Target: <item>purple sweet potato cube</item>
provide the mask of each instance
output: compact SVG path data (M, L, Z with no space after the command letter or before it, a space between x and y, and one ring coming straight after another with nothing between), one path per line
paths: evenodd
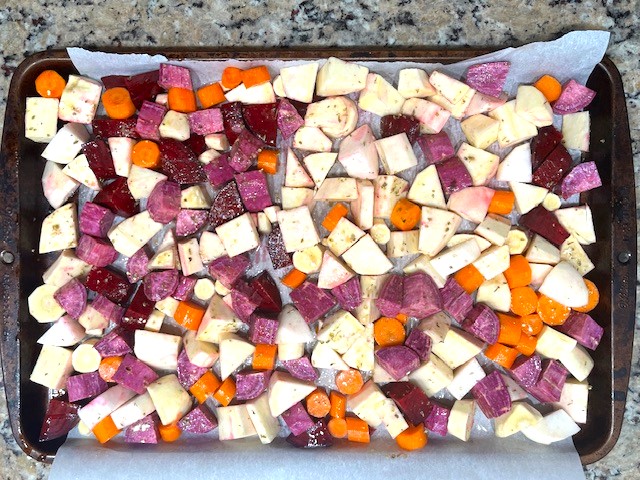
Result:
M143 286L145 295L152 301L160 301L172 295L177 287L179 280L179 272L176 270L161 270L159 271L153 271L146 275L143 280Z
M209 213L205 210L187 209L181 209L177 215L175 232L178 237L186 237L194 234L205 226L209 217Z
M396 317L400 312L403 306L404 288L404 277L401 275L391 275L390 274L380 291L378 297L375 301L377 307L382 315L388 317Z
M158 428L159 419L157 414L153 413L145 417L131 425L125 430L124 439L126 443L151 444L155 444L159 443L160 439Z
M358 307L362 302L362 292L359 278L356 275L346 282L332 289L331 292L337 300L342 309L351 311Z
M591 316L586 313L582 313L573 311L564 324L557 327L558 330L570 336L576 340L583 346L594 351L600 343L604 330Z
M335 299L327 292L309 281L305 281L302 285L292 291L290 294L291 299L296 307L307 323L313 323L331 310L337 303Z
M69 400L71 402L75 402L77 401L95 397L104 392L109 388L107 383L103 380L98 372L91 372L72 376L68 378L66 386Z
M542 363L542 368L538 382L532 387L525 388L531 395L541 402L558 402L568 374L567 370L558 360L546 359Z
M469 67L466 74L466 83L471 87L481 93L495 97L500 96L504 87L510 68L510 63L503 61L501 62L492 62L476 64Z
M264 143L247 129L245 129L240 134L234 143L231 149L229 163L232 168L237 172L243 172L249 169L250 167L257 158L258 154L264 147Z
M193 90L193 88L190 71L188 68L180 66L164 63L160 64L158 84L167 91L170 88L180 88L189 90Z
M425 134L418 137L417 142L424 155L428 165L435 164L455 155L455 151L451 141L447 133L443 131L436 134Z
M251 287L245 281L236 281L232 289L231 294L233 309L240 319L246 323L250 323L250 319L252 314L258 307L262 301L262 297Z
M203 167L204 172L212 186L219 187L223 185L227 182L233 179L235 173L229 164L228 160L229 158L229 153L223 153L211 161Z
M597 169L595 162L591 161L582 163L574 167L565 177L562 182L561 189L562 198L567 199L572 195L580 193L602 186L602 182Z
M160 140L159 127L166 112L166 108L165 107L154 102L144 101L140 109L136 125L136 131L142 139L156 140Z
M443 302L443 309L447 312L457 321L461 323L473 307L473 299L456 281L452 276L446 282L444 286L440 291Z
M129 258L126 264L126 274L130 283L136 283L149 273L148 264L150 259L145 249L142 248Z
M412 349L405 346L390 346L378 349L375 353L376 358L380 366L397 381L401 380L403 377L420 366L420 357Z
M500 330L500 323L498 317L492 309L482 303L478 303L474 307L467 315L461 324L462 328L473 335L487 343L492 344L497 343Z
M172 295L172 297L178 300L182 301L189 300L192 296L198 278L191 276L185 276L180 273L179 278L178 285Z
M511 375L517 382L519 384L525 387L533 387L539 380L542 369L542 360L538 354L533 354L531 357L521 356L517 358L510 369Z
M156 184L149 196L147 202L147 209L152 220L165 224L170 222L177 216L180 211L181 195L180 184L168 180L164 180Z
M253 344L265 344L274 345L279 324L278 320L261 313L254 313L251 317L249 336L249 338Z
M314 426L314 422L306 411L306 410L300 401L281 414L283 419L291 431L292 434L296 436L306 432Z
M56 301L72 318L77 320L85 310L87 303L87 292L85 287L76 277L58 289L54 294L54 298Z
M553 110L555 114L563 115L577 112L582 110L588 106L596 95L596 92L585 86L579 84L575 80L571 79L564 85L560 96L553 104Z
M277 123L283 138L286 139L294 135L297 130L304 125L304 120L293 105L287 99L282 99L279 103L277 114Z
M318 379L318 373L312 365L310 360L306 355L297 359L290 360L286 360L282 362L285 369L294 377L305 381L314 382Z
M183 349L178 356L177 369L177 376L180 383L187 390L201 378L206 373L208 369L203 367L200 367L191 363L185 350Z
M410 274L404 278L403 288L403 297L401 311L410 317L423 318L434 314L442 310L443 304L440 292L432 278L427 274L421 271Z
M236 376L236 399L240 401L250 400L258 397L264 392L268 385L271 371L253 371L249 372L239 372Z
M468 170L462 161L457 156L452 156L436 164L437 171L445 196L449 196L453 193L473 185L472 179Z
M444 436L447 434L447 428L450 411L451 410L435 402L432 402L432 408L424 422L424 423L428 430L439 435Z
M242 201L248 212L259 212L272 205L272 201L269 192L266 175L261 170L254 170L241 173L234 175Z
M210 109L199 110L188 114L188 119L191 131L196 134L202 135L206 135L223 131L224 127L221 112L219 108L208 108Z
M182 431L197 434L203 434L209 432L217 427L218 423L216 418L212 411L204 404L200 404L179 420L178 425Z
M104 296L97 294L90 306L99 313L112 324L119 324L125 312L124 308L112 302Z
M424 423L428 417L433 407L432 403L426 394L417 386L409 382L391 382L382 386L381 389L385 395L394 401L408 421L415 425Z
M118 253L108 241L100 238L96 238L86 234L81 236L80 237L76 250L76 256L80 259L91 265L98 267L105 267L111 264L117 259Z
M250 260L248 256L244 255L238 255L233 257L224 256L214 260L209 266L209 273L214 279L219 280L227 289L232 289L234 285L246 272L250 264Z
M91 202L84 203L84 205L80 213L79 222L79 229L81 233L93 236L99 238L106 238L108 232L112 225L115 216L109 209Z
M507 412L511 409L511 399L509 391L503 378L498 371L494 371L482 379L472 387L471 391L480 408L487 418L495 418Z
M133 332L121 327L117 327L100 339L94 346L103 358L115 356L122 356L132 352L133 338Z
M431 337L423 331L418 328L413 328L407 337L404 344L418 354L419 357L422 362L428 361L430 355L431 345Z
M120 365L113 376L113 381L139 394L143 394L146 390L147 386L159 378L158 374L150 367L131 354L126 354Z

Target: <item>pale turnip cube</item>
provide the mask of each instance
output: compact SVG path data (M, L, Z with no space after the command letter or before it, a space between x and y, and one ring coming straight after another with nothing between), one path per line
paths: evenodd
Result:
M84 125L77 123L68 123L59 130L54 137L41 154L43 158L58 163L67 164L77 156L81 149L83 144L89 141L89 133Z
M100 99L102 91L102 83L89 78L70 74L60 100L58 114L60 120L85 124L90 124L94 118Z
M25 137L35 142L42 143L48 143L55 137L57 130L58 116L59 100L55 98L29 97L26 99L25 122Z

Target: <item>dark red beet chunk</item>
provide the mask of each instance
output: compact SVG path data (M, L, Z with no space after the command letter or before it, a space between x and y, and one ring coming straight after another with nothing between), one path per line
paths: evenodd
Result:
M103 267L93 267L88 274L86 281L86 287L91 290L102 295L114 303L121 304L125 302L129 297L131 293L131 286L125 276Z
M570 154L562 144L558 144L555 149L551 152L538 168L534 171L533 176L532 183L550 190L557 185L571 168L572 159Z
M251 104L243 105L242 110L244 120L246 124L253 133L264 142L271 146L276 146L277 132L277 103L270 103L268 104Z
M410 143L414 143L420 134L420 122L415 117L407 115L384 115L380 121L380 125L381 137L384 138L392 136L403 132L406 133Z
M110 76L101 77L101 81L106 89L109 89L119 87L126 88L126 83L127 75L108 75Z
M551 152L555 149L557 145L561 144L562 138L562 134L553 125L543 127L538 130L538 135L533 139L531 144L532 160L532 167L534 171L538 168Z
M105 140L112 137L123 137L136 139L140 138L136 130L137 116L136 116L123 120L119 120L107 118L95 118L92 122L93 133L97 138Z
M40 432L39 441L45 441L50 440L64 436L76 426L79 421L78 410L77 406L66 401L54 398L50 400L45 414L45 418Z
M204 136L199 134L192 133L189 139L182 142L185 146L189 148L194 154L199 155L208 149L207 148Z
M289 99L280 100L281 103L285 101L291 104L303 119L305 115L309 104L295 100ZM320 100L323 98L317 97L315 94L311 102L315 102Z
M207 179L202 169L202 165L198 160L193 151L182 143L173 139L162 139L159 143L161 158L162 171L173 181L181 185L186 185L206 182Z
M245 213L245 209L235 181L231 181L221 189L213 200L211 210L209 216L209 220L212 227L215 228Z
M424 422L431 412L433 405L425 393L418 387L408 382L391 382L380 387L385 395L394 401L405 416L412 424L417 425Z
M276 313L280 312L282 308L282 300L277 285L267 271L263 271L262 273L250 281L249 286L253 288L256 293L262 298L262 300L257 309L259 310Z
M230 145L233 145L242 131L246 129L243 116L242 106L242 102L233 102L222 105L220 108L222 114L224 126L224 131Z
M287 253L285 248L281 230L280 230L279 226L275 226L267 238L267 249L274 269L280 269L292 265L292 261L291 256Z
M520 225L540 235L556 246L560 246L570 235L567 231L560 223L555 215L544 208L543 206L539 205L526 214L521 216L519 222Z
M313 427L307 431L297 435L290 434L286 439L287 442L298 448L309 448L328 447L333 445L333 438L329 432L326 421L323 419L316 422Z
M151 300L145 295L144 288L140 285L134 296L121 321L121 325L130 329L144 329L144 328L149 317L154 310L155 302Z
M155 96L162 92L162 88L158 84L159 74L159 70L153 70L155 71L146 72L130 76L125 79L125 87L129 91L132 101L138 110L145 100L153 100Z
M82 152L86 155L89 166L99 180L102 181L109 180L117 177L112 159L110 150L105 141L98 139L97 140L91 141L83 145Z
M138 207L129 189L126 177L120 177L102 188L93 199L94 203L109 209L115 214L124 217L129 217L138 213Z

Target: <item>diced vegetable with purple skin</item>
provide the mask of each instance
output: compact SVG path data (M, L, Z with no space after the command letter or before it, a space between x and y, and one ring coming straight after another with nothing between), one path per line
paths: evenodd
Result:
M192 297L198 278L190 276L185 276L179 273L179 277L178 286L171 296L177 300L183 301L188 300Z
M269 192L266 175L260 169L241 173L235 175L235 180L243 203L246 209L250 212L260 212L273 204Z
M127 119L121 120L106 118L95 118L92 122L92 130L95 137L104 140L115 137L121 137L137 139L141 138L135 128L139 117L135 116Z
M420 122L415 117L408 115L401 114L399 115L386 115L380 118L380 125L381 139L405 132L410 143L413 144L417 139L420 134Z
M461 324L462 328L473 335L487 343L492 344L497 343L500 329L500 323L498 317L492 309L481 303L477 303L467 315Z
M277 121L278 127L284 139L287 139L294 135L297 130L304 125L304 120L293 105L286 99L281 99L277 111Z
M447 428L450 410L444 406L434 402L432 402L432 408L427 417L424 423L428 430L439 435L444 436L447 434Z
M422 362L428 361L431 349L431 338L423 331L417 328L413 328L407 337L404 344L418 354L419 357Z
M145 288L141 285L137 290L128 307L120 323L127 328L132 329L144 329L144 328L149 317L154 310L155 302L148 298L145 292Z
M561 225L556 216L541 205L539 205L519 218L519 222L520 226L524 227L535 233L540 235L553 244L558 247L569 237L568 231Z
M117 383L139 394L143 394L146 390L147 386L159 378L158 374L150 367L131 354L127 354L122 361L112 378Z
M562 182L561 189L561 194L564 199L567 199L573 195L587 191L601 186L602 182L597 169L595 162L591 161L592 162L585 162L577 165L566 175Z
M79 421L78 410L78 406L58 398L52 398L49 402L42 427L40 431L39 440L44 441L52 440L63 436L70 432L75 427Z
M463 290L453 277L450 277L446 282L444 286L440 291L443 302L443 309L458 322L461 323L473 307L473 298Z
M301 402L298 402L283 413L282 417L285 422L291 431L292 435L297 436L302 434L314 427L314 423Z
M575 339L581 345L592 350L596 349L600 342L604 332L604 330L589 314L573 311L564 323L556 328L561 332L566 334Z
M276 146L278 122L277 121L277 103L269 103L267 104L246 104L242 106L243 116L246 124L253 134L269 146Z
M177 375L179 383L186 389L188 389L192 386L206 373L208 369L204 367L200 367L190 362L186 350L183 349L178 356L177 369Z
M232 289L234 285L245 273L249 267L250 263L250 260L247 255L238 255L230 258L226 256L215 259L209 266L209 273L214 279L219 280L227 289Z
M513 364L510 370L511 375L517 382L519 384L525 387L533 387L539 380L542 369L542 358L535 352L531 357L522 356L518 357Z
M66 388L68 396L70 402L74 402L94 397L102 393L108 389L108 385L100 376L99 372L90 372L68 377Z
M80 259L91 265L98 267L105 267L115 261L118 257L118 253L108 241L85 234L80 237L76 250L76 256Z
M182 209L177 213L175 233L179 237L184 237L193 235L206 225L209 218L209 214L206 210L186 209Z
M391 346L381 348L374 353L380 366L393 378L397 381L401 380L403 377L420 366L420 359L417 353L405 346Z
M117 177L110 150L106 142L100 139L98 139L85 143L82 147L82 152L86 155L89 166L99 180L102 181L109 180Z
M286 439L287 442L297 448L312 448L329 447L333 445L333 438L328 429L327 424L325 419L321 419L314 424L312 428L298 435L290 434Z
M125 312L124 308L114 303L104 296L99 294L97 294L90 306L99 313L112 324L116 325L120 324L122 318Z
M125 443L144 444L157 444L160 440L160 435L158 429L158 425L159 419L155 413L147 415L147 416L131 425L125 430L124 437Z
M106 238L108 232L112 225L115 215L109 209L91 202L86 202L81 210L79 218L79 229L81 233L93 236L99 238Z
M246 128L246 127L242 113L242 103L237 101L223 104L220 108L222 114L225 134L230 144L233 145L238 137Z
M271 372L269 371L251 371L249 372L239 372L236 376L236 399L240 401L251 400L261 395L265 390L267 388Z
M237 281L234 284L231 294L233 309L240 319L249 324L250 318L252 314L258 307L262 301L262 297L258 294L244 281Z
M257 158L258 154L264 147L264 143L247 129L242 131L233 145L230 153L229 164L237 173L247 171Z
M265 344L274 345L279 324L277 319L273 318L261 313L254 313L251 317L249 335L251 342L255 344ZM235 302L232 295L233 304L235 308Z
M466 75L466 80L467 85L481 93L497 97L502 93L510 67L510 62L491 62L473 65L468 68Z
M410 423L417 425L425 422L432 410L434 405L420 388L409 382L391 382L381 386L382 392L388 397L392 399Z
M443 301L439 290L433 279L427 274L421 271L410 274L404 278L403 289L403 296L401 312L411 317L424 318L439 312L443 309Z
M294 377L304 381L315 382L318 378L318 373L312 365L310 360L306 355L297 359L287 360L283 361L282 363L285 369Z
M447 133L443 131L436 134L428 134L422 135L417 138L417 142L424 155L428 165L435 164L455 155L455 150Z
M534 171L538 168L547 157L557 146L561 144L562 138L562 134L552 125L543 127L538 130L538 135L532 139L531 145L532 161L532 167Z
M165 224L170 222L177 216L180 211L181 190L179 185L174 182L165 180L158 183L153 189L147 201L147 209L151 218L157 222Z
M136 283L149 273L148 264L150 259L149 256L144 248L142 248L129 258L126 264L126 274L130 283Z
M214 133L221 132L224 128L222 119L222 115L219 108L210 108L208 109L200 110L187 114L191 132L200 135L206 135Z
M100 339L94 346L103 358L115 356L122 356L132 352L133 338L133 332L125 329L122 327L117 327Z
M166 90L173 87L191 90L193 89L190 70L185 67L164 63L160 64L158 84L159 85Z
M197 434L202 434L207 433L213 430L217 427L217 419L211 410L204 404L200 404L179 420L178 426L182 431Z
M378 297L374 302L382 315L388 317L396 317L400 312L403 305L404 289L404 277L401 275L395 275L389 275L389 276L380 290Z
M235 171L231 167L228 162L229 158L229 153L224 153L209 162L209 163L203 166L203 170L209 182L213 187L220 187L234 178Z
M171 296L177 287L179 279L179 272L176 270L152 271L143 279L144 291L145 294L149 299L157 302Z
M453 193L473 185L471 177L464 163L457 156L452 156L436 164L436 169L445 195L448 196Z
M571 156L563 145L559 144L547 157L533 173L532 182L534 184L551 190L558 184L569 170L571 166L572 160Z
M115 214L126 218L135 215L138 211L138 206L129 189L126 177L120 177L102 188L93 199L93 203L107 208Z
M249 286L260 296L262 300L258 308L259 309L267 312L278 313L282 310L282 302L279 290L275 282L266 270L264 271L249 282Z
M563 85L562 91L560 96L553 104L553 112L560 115L564 115L580 111L587 107L592 101L596 94L596 92L580 84L572 79Z
M561 393L565 383L568 371L559 361L551 359L545 359L542 363L542 368L538 382L534 386L525 388L531 395L541 402L556 402L560 401Z
M124 276L107 268L94 266L90 271L87 277L85 285L88 289L102 295L114 303L121 304L127 300L131 294L132 286Z
M338 302L341 308L345 310L351 311L357 308L362 302L362 292L359 278L355 276L346 282L332 289L331 292Z
M221 188L213 200L212 205L209 215L209 221L212 227L215 228L245 213L246 211L235 181L230 181L228 184Z
M177 140L164 138L159 143L162 171L167 175L169 179L181 185L189 185L207 182L207 179L202 169L202 165L197 158L194 152L188 147Z
M508 412L511 410L511 399L509 391L503 378L498 371L494 371L482 379L472 387L471 391L480 408L487 418L495 418Z
M140 109L145 99L146 100L151 100L163 90L158 83L159 79L159 70L155 70L153 71L145 72L138 74L129 76L125 78L125 86L129 92L132 100L137 109Z
M267 249L273 268L276 270L287 267L292 265L291 255L286 251L281 230L278 225L274 225L271 232L267 237Z
M145 100L140 108L136 125L136 132L141 138L156 141L160 140L159 127L166 112L166 108L159 104Z
M87 292L85 287L78 279L74 278L67 283L54 293L54 298L61 307L66 311L68 315L77 320L86 308L87 302Z
M188 148L196 155L200 155L201 154L208 149L206 143L205 136L193 132L188 139L181 142Z
M299 312L308 324L313 323L331 310L335 306L337 302L330 294L309 281L305 281L302 285L292 291L290 294L291 299Z

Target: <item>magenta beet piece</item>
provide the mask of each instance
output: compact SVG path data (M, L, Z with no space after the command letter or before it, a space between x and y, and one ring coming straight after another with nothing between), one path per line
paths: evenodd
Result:
M95 118L92 122L92 129L94 137L104 140L114 137L123 137L137 139L140 137L136 130L137 121L137 117L135 116L127 119L121 120L106 118Z
M604 333L604 330L589 314L573 311L565 322L565 323L557 327L558 330L570 336L583 346L592 350L595 350L599 344Z
M113 179L117 177L110 150L106 142L99 139L98 139L85 143L82 147L82 151L86 156L89 166L99 180L102 181Z
M252 132L257 137L269 146L276 147L277 131L278 126L277 121L277 103L270 103L268 104L247 104L242 106L242 112L245 123Z
M146 391L147 386L159 378L158 374L150 367L131 354L126 354L120 365L113 376L113 381L141 395Z
M521 356L518 357L513 364L510 370L511 375L517 382L519 384L525 387L533 387L538 382L542 369L542 361L540 356L534 353L531 357Z
M262 302L262 297L258 294L244 281L236 281L231 292L232 303L234 312L238 315L238 317L246 323L249 323L251 315Z
M169 179L181 185L188 185L206 182L207 179L202 169L202 165L198 160L193 151L182 143L174 139L161 139L159 144L161 159L162 171L167 175Z
M268 316L264 314L258 313L259 314L254 313L251 317L249 335L251 342L255 344L263 344L274 345L279 324L277 319ZM235 302L233 302L234 308L235 306Z
M569 233L559 222L557 218L553 213L546 210L543 206L539 205L527 213L521 216L519 220L519 224L535 233L539 234L553 244L558 247L569 237Z
M159 418L155 412L152 414L148 415L126 428L124 435L124 439L125 443L140 444L156 444L160 442L161 438L158 429Z
M157 222L165 224L173 220L178 214L180 210L181 192L180 185L174 182L165 180L158 183L153 189L147 201L147 209L151 218Z
M54 294L54 298L61 307L73 318L77 320L81 315L85 309L87 304L87 294L85 286L76 278L74 278L59 289Z
M564 115L580 111L587 107L592 101L596 94L596 92L580 84L572 79L563 85L562 91L560 96L553 104L553 111L555 114Z
M201 154L208 149L204 136L196 133L192 133L188 139L182 142L182 143L196 155L200 155Z
M546 359L542 363L542 368L538 382L533 386L524 389L541 402L559 402L562 390L568 374L567 370L558 360Z
M410 348L417 353L423 363L424 362L428 361L430 355L431 347L431 338L423 331L417 328L413 328L407 337L405 341L404 345Z
M207 135L213 133L221 132L224 127L221 112L219 108L210 108L208 109L195 111L188 114L188 119L191 131L192 132L201 135Z
M499 97L503 90L510 67L510 62L490 62L473 65L468 68L466 75L466 83L471 87L481 93L495 97Z
M390 346L388 347L383 347L376 351L375 355L380 366L393 378L398 381L420 366L420 359L417 353L405 346Z
M150 258L143 247L132 256L128 260L126 264L126 274L130 283L136 283L149 273L148 265Z
M109 388L107 383L101 378L98 371L71 376L68 378L66 387L70 403L97 396L105 391Z
M447 133L443 131L436 134L429 134L421 135L417 138L417 142L424 155L428 165L435 164L455 155L455 150Z
M179 277L177 270L152 271L143 279L144 291L145 294L149 299L157 302L166 298L173 294L178 285Z
M309 281L305 281L304 283L290 293L291 299L298 310L307 323L313 323L331 310L337 304L336 300L327 292Z
M420 388L409 382L390 382L380 387L383 393L394 401L408 421L415 425L423 424L433 409L433 405L427 396Z
M231 167L228 162L229 157L229 153L223 153L209 163L203 166L203 170L212 186L217 187L223 185L234 178L235 171Z
M166 108L163 106L153 102L145 100L140 108L136 125L136 133L142 138L156 141L160 140L159 127L166 112Z
M362 295L359 277L353 277L346 282L332 289L331 292L337 300L342 309L349 310L353 310L359 306L362 302Z
M562 144L556 145L556 147L533 173L532 183L550 190L558 184L571 167L572 159L570 154Z
M439 435L444 436L447 434L447 427L450 410L447 408L437 403L432 402L432 408L427 417L424 423L428 430Z
M292 260L290 255L286 250L280 228L276 225L274 225L271 233L267 237L267 249L273 268L277 270L292 265Z
M283 361L282 363L285 369L294 377L305 381L314 382L318 379L318 373L312 365L309 358L306 355L297 359L287 360Z
M386 115L380 118L380 126L381 138L389 137L401 133L406 133L410 143L413 144L417 139L420 134L420 122L413 116L400 114L402 115Z
M297 448L314 448L329 447L333 445L334 440L328 429L326 419L321 419L314 424L312 428L298 435L290 434L286 439L287 442Z
M404 278L402 275L391 274L387 279L380 291L375 303L382 315L388 317L396 317L400 312L403 304Z
M194 277L188 276L184 276L181 274L179 274L179 280L178 285L176 289L172 295L176 300L183 301L189 300L192 296L196 283L198 279Z
M405 314L411 317L422 318L435 314L443 309L443 304L440 292L432 278L427 274L423 272L415 272L405 277L403 284L403 293L401 311Z
M250 263L249 257L243 254L232 257L225 256L214 260L209 266L209 274L215 279L220 281L226 288L231 289L234 285L246 272L249 267Z
M120 177L102 188L93 199L93 203L107 208L112 211L115 215L121 216L126 218L135 215L138 211L138 206L129 189L126 177Z
M271 372L269 371L253 371L249 372L239 372L236 376L235 380L236 384L236 399L242 401L251 400L258 397L266 390Z
M114 262L118 258L118 253L108 241L90 236L91 235L81 235L76 250L76 254L78 258L93 266L104 267Z
M94 266L90 271L87 277L85 284L88 289L102 295L114 303L121 304L127 300L131 293L131 286L125 277L121 274L113 271L107 268Z
M112 324L117 325L121 323L121 320L125 312L124 308L114 303L102 295L98 294L91 303L90 307L99 313Z
M229 165L237 172L243 172L249 169L256 160L259 152L264 148L264 143L257 137L248 130L244 130L240 134L233 145L230 152Z
M207 368L198 366L191 363L185 350L183 349L178 356L177 369L177 376L180 384L186 389L188 389L200 379L208 370Z
M126 88L126 83L127 75L108 75L110 76L105 76L100 79L103 84L105 89L118 88L116 87Z
M494 371L482 379L472 387L471 391L480 408L487 418L496 418L510 411L511 409L511 398L505 382L501 374L497 371Z
M490 344L497 343L500 329L500 323L498 317L492 309L481 303L477 303L467 315L461 324L462 328L476 337Z
M222 114L225 134L230 144L233 145L240 134L242 132L246 129L242 113L242 102L232 102L221 105L220 109Z
M457 322L461 323L473 307L473 298L457 283L453 277L450 277L446 282L444 286L440 291L443 302L443 309L453 317Z
M215 228L245 213L246 211L235 181L231 181L219 191L213 200L211 209L209 215L209 221L211 226Z
M166 90L173 87L182 89L193 90L193 87L189 68L165 63L160 64L159 72L158 85Z
M120 323L125 327L131 329L144 329L144 328L149 317L154 310L155 302L149 299L145 293L145 288L140 286L131 301Z
M602 186L602 182L599 175L595 162L591 161L591 162L582 163L574 167L566 176L562 182L561 189L561 194L564 199L567 199L573 195L580 193Z
M103 358L115 356L122 356L133 351L132 349L133 343L133 332L122 327L117 327L100 339L94 346Z
M293 135L298 129L304 125L304 120L301 115L288 99L281 99L277 111L277 124L284 139L287 139Z
M453 193L473 185L471 177L464 163L457 156L453 156L436 164L436 168L444 193L447 197Z
M240 196L245 207L250 212L260 212L272 205L272 201L269 192L266 175L260 169L241 173L235 175L235 179Z
M49 401L42 427L40 431L39 440L44 441L52 440L63 436L70 432L75 427L79 421L78 410L78 406L60 399L54 398Z
M151 100L162 91L161 87L158 85L159 73L158 69L153 71L145 72L129 76L125 80L125 87L129 91L132 101L137 109L141 108L145 100Z
M179 420L178 425L182 431L197 434L203 434L211 431L217 427L217 420L214 414L204 403L196 407L181 419Z
M262 273L250 281L249 285L262 299L258 307L259 310L275 313L279 313L282 308L282 300L277 285L267 271L263 271Z
M562 134L552 125L548 126L542 127L538 130L538 135L532 139L531 145L532 161L532 167L534 171L538 168L547 157L557 146L561 144L562 138Z
M79 222L79 228L80 232L95 237L102 238L106 238L108 232L112 225L115 215L109 209L91 202L84 203L84 205L80 213Z
M177 215L175 232L178 237L184 237L195 234L197 232L206 225L209 217L209 212L205 210L185 209L181 209Z
M291 431L291 434L295 436L300 435L313 428L315 424L300 401L281 414L282 418L285 422Z

